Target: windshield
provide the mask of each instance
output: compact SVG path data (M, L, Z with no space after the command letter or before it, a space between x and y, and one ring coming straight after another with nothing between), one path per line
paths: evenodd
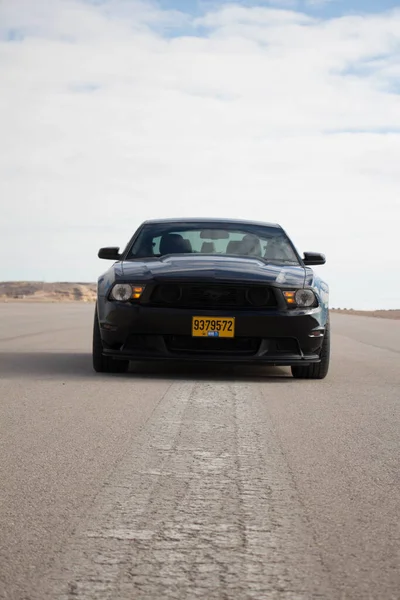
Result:
M164 255L193 254L230 255L261 258L268 262L281 262L299 264L296 254L289 240L281 228L273 227L252 225L212 224L168 224L145 224L127 255L127 259L159 257Z

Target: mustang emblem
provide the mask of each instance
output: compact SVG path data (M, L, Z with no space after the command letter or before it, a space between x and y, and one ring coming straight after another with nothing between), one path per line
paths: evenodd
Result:
M229 295L230 291L206 290L203 293L203 297L212 300L218 300L223 297Z

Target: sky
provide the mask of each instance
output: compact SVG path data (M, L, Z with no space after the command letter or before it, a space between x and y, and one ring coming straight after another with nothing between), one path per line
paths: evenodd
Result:
M253 219L282 224L299 251L324 252L328 263L315 269L330 285L331 307L367 309L400 307L400 167L400 3L389 0L301 0L252 1L168 0L1 0L0 9L0 280L95 281L112 264L97 258L98 248L109 245L124 247L136 228L146 219L169 217L227 217Z

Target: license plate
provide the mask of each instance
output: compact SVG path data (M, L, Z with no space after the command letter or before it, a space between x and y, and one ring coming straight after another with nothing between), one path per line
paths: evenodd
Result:
M235 319L230 317L200 317L196 316L192 318L192 336L197 337L233 338L235 334Z

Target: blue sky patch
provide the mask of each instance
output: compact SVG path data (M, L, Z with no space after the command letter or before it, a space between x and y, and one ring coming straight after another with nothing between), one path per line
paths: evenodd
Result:
M352 14L379 13L395 8L399 8L399 0L295 0L291 1L273 0L203 0L159 0L157 3L161 8L177 10L194 15L201 15L208 11L217 9L227 5L240 5L246 7L253 6L270 7L301 11L313 15L329 18Z

